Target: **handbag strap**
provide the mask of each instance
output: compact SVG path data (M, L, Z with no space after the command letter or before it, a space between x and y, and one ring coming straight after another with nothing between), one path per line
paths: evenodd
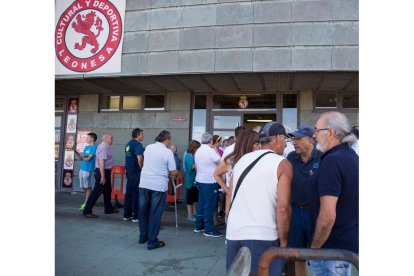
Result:
M229 210L229 214L234 201L236 197L238 191L241 185L241 184L245 177L256 164L262 157L270 153L275 153L272 151L267 151L261 155L248 166L243 172L240 176L236 185L234 194Z

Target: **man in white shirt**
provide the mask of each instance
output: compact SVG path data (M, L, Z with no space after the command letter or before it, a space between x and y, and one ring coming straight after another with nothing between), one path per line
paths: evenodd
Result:
M246 154L238 161L233 170L233 174L229 192L232 199L232 205L228 204L226 211L228 215L226 236L227 246L226 267L228 271L237 253L241 247L248 247L251 252L251 275L257 275L259 258L265 250L271 247L286 247L290 221L290 200L292 173L292 168L290 164L283 156L283 151L286 145L286 130L279 122L269 122L262 127L259 138L263 149ZM270 275L282 275L285 260L274 260L270 266ZM241 176L248 166L258 160L242 180L239 189L235 189Z
M199 196L197 208L197 212L194 232L198 233L204 231L203 235L210 237L220 237L224 235L215 229L213 217L215 209L217 205L219 192L218 193L219 187L215 180L213 174L220 161L220 157L213 148L213 136L209 133L203 133L201 137L201 146L195 153L195 164L197 168L197 172L195 180L199 190Z
M171 143L171 135L169 131L163 130L156 138L154 144L148 145L144 153L144 165L141 174L139 188L139 227L140 229L139 244L142 244L148 241L147 248L149 250L156 249L165 246L165 242L158 240L161 218L164 209L166 198L166 192L168 189L168 184L169 176L176 176L180 173L176 169L176 163L172 152L168 147Z

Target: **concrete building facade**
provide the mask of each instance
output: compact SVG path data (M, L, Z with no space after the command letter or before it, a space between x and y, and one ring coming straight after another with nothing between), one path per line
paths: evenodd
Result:
M145 130L144 146L152 143L156 135L163 129L170 130L181 155L190 139L197 138L200 132L207 130L227 137L238 123L251 127L262 120L277 120L292 129L303 123L314 125L321 112L334 109L346 113L352 125L358 125L358 76L358 0L265 0L261 1L209 0L127 0L122 57L122 69L120 73L99 75L55 75L56 115L56 129L61 128L60 136L65 136L65 109L59 106L66 106L69 98L79 98L77 130L92 130L99 135L110 131L114 137L113 152L116 165L124 165L123 147L131 136L132 128L139 127ZM56 188L61 190L62 150L64 139L60 139L60 149L56 157ZM80 190L77 177L80 161L75 161L73 190ZM125 108L130 99L138 101L135 110ZM242 97L246 98L248 104L247 108L240 107ZM113 108L112 100L118 108Z

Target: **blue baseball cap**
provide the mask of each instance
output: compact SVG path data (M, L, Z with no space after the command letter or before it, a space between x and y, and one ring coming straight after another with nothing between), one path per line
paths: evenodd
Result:
M293 132L288 134L290 136L294 138L298 138L307 136L308 137L312 138L314 133L314 128L308 125L300 125L298 129L295 129L297 130Z

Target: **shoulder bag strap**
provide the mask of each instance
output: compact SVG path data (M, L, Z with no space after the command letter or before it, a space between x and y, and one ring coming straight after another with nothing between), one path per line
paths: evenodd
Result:
M270 153L275 153L272 151L267 151L261 155L253 162L246 168L240 176L236 185L234 195L230 206L229 211L230 212L232 205L236 197L238 191L241 185L241 184L245 177L256 164L262 157Z

